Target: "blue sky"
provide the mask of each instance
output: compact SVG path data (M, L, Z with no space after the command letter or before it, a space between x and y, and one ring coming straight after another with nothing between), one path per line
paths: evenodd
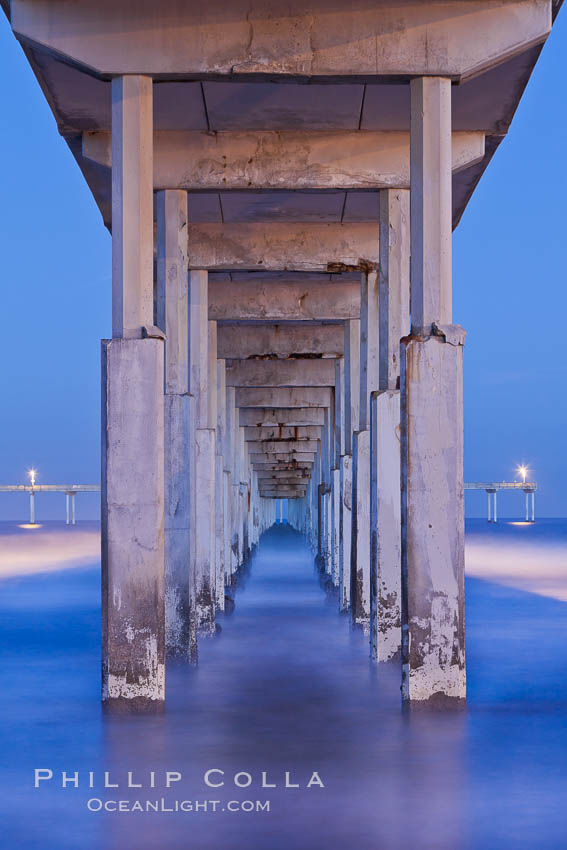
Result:
M509 134L493 158L454 236L454 319L468 330L465 354L465 475L468 480L512 480L517 462L527 461L540 488L535 507L540 516L567 516L567 474L564 445L567 433L567 359L562 324L567 311L565 260L561 251L567 241L565 206L567 133L566 84L567 26L564 12L558 19L524 95ZM100 477L100 339L111 335L111 243L91 195L64 141L59 136L51 112L4 16L0 14L0 77L3 83L0 119L0 159L3 164L0 242L3 259L2 332L0 480L4 483L23 483L28 466L37 466L43 483L97 483ZM0 495L0 518L20 518L28 510L23 497ZM40 518L63 517L64 496L37 497ZM523 499L517 494L501 496L500 515L521 514ZM97 496L78 496L78 518L98 515ZM485 494L467 495L467 515L485 514Z

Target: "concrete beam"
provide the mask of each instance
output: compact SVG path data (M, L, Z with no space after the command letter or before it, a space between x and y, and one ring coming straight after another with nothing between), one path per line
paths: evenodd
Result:
M306 354L319 354L324 358L342 357L344 349L343 329L341 324L317 325L310 321L309 325L293 325L281 324L245 326L236 324L232 325L219 325L217 331L218 357L229 359L247 359L255 356L287 359L290 356ZM215 296L216 284L210 286L211 296Z
M300 489L305 491L306 487L304 483L295 484L283 483L279 482L267 483L260 482L260 492L262 495L267 492L276 492L283 495L292 491L295 491Z
M194 269L225 270L297 271L328 272L344 270L353 270L378 263L378 224L370 223L266 223L192 223L188 230L188 247L189 267Z
M329 387L334 385L334 364L333 360L311 359L298 359L294 360L246 360L228 361L226 368L226 381L228 386L246 387Z
M65 56L99 74L135 74L143 67L147 73L158 76L241 76L312 78L360 77L374 81L377 74L398 79L414 75L444 74L460 81L495 66L506 59L544 41L551 27L551 3L521 0L512 0L503 4L486 1L465 6L457 0L437 5L417 3L402 6L393 0L376 5L334 6L317 2L306 9L301 5L274 13L269 3L263 2L251 10L245 3L224 17L220 32L218 5L196 9L182 4L140 4L138 0L109 4L102 16L96 0L69 5L68 0L52 0L48 4L11 0L11 26L22 40L36 43L59 56ZM98 22L93 36L93 20Z
M319 408L330 407L331 395L329 388L319 387L308 387L276 388L235 388L236 406L248 408L256 407L261 408Z
M316 452L307 452L295 451L287 452L283 451L278 453L250 452L250 462L255 465L261 463L278 463L289 464L295 462L300 463L315 462Z
M154 134L154 188L184 189L189 191L268 190L356 190L390 188L410 188L410 140L408 132L309 131L293 132L260 131L250 132L206 132L158 131ZM484 132L458 132L453 134L452 155L453 170L458 171L480 161L484 155ZM105 132L83 133L82 148L84 156L102 166L112 167L111 134Z
M258 482L276 481L288 484L291 483L296 483L298 484L310 481L310 476L307 474L300 474L296 472L286 470L282 471L272 470L274 471L266 471L262 470L257 472Z
M219 321L227 320L232 321L303 321L342 320L360 317L360 286L356 283L307 282L269 283L216 281L210 284L209 318ZM253 333L255 329L245 328L243 334Z
M292 427L301 426L324 426L324 407L302 408L288 408L284 407L272 408L253 407L249 408L240 407L240 421L242 425L259 427L268 426L288 426Z
M294 474L303 473L310 475L313 467L313 461L302 461L300 462L295 460L288 463L271 461L272 462L254 462L254 468L259 472L290 472Z
M276 440L272 441L252 441L248 442L248 447L250 452L261 452L270 454L275 453L279 454L290 452L317 452L319 445L319 441L315 440Z
M263 491L261 495L264 498L279 499L277 498L296 499L300 499L305 497L307 491L303 488L289 488L289 490L284 491L278 490L280 489L269 491Z
M302 426L298 427L288 426L268 426L266 427L245 427L245 439L248 441L285 440L289 439L298 440L318 440L321 436L321 426Z

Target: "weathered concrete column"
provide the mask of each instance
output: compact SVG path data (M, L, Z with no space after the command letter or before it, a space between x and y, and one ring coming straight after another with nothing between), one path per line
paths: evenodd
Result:
M189 272L189 315L190 391L194 401L195 418L194 441L191 453L194 473L191 477L191 567L194 577L197 630L204 635L213 634L215 630L215 603L216 587L215 564L215 485L216 447L215 434L216 418L213 413L215 407L212 396L216 397L216 390L209 389L211 373L208 310L208 273L200 270Z
M217 454L215 484L217 512L215 528L216 542L216 580L217 606L220 610L224 610L225 600L225 590L227 567L227 556L229 557L228 533L227 500L228 473L226 469L225 455L227 439L226 434L227 419L226 414L226 361L218 358L216 383L217 391L217 409L216 448Z
M167 190L157 193L157 297L156 324L166 334L165 355L165 398L164 416L165 450L165 566L166 648L169 655L195 659L196 651L196 624L190 589L189 565L190 561L190 430L192 426L191 401L189 393L188 284L187 259L187 192Z
M451 80L438 77L425 77L412 80L410 86L411 98L410 166L411 178L411 303L412 333L431 333L433 323L447 324L451 322L452 308L452 178Z
M236 435L239 425L239 410L236 406L235 399L235 387L227 387L227 429L228 451L227 460L230 470L230 488L229 495L230 507L229 511L230 519L229 533L230 549L230 575L234 574L238 568L238 514L239 492L239 472L237 460L237 444Z
M360 377L359 390L360 394L358 431L369 430L370 426L370 394L378 389L379 375L379 275L377 269L361 273L360 342L360 360L359 371Z
M324 493L322 503L323 514L322 519L322 531L321 552L323 560L323 565L326 573L331 573L332 542L331 529L332 506L331 489L331 479L332 457L334 453L334 398L332 393L332 402L331 407L325 409L324 424L322 431L321 447L322 469L322 481L324 485Z
M152 81L150 77L134 75L116 77L112 83L112 338L142 338L141 327L153 325L153 110Z
M372 657L379 662L399 660L401 655L401 501L400 454L400 339L409 333L410 261L409 190L381 190L380 195L379 331L379 391L372 394L371 411L371 626Z
M339 586L340 564L340 506L341 496L340 475L341 457L344 453L344 407L343 403L344 389L344 358L336 358L335 363L334 419L334 432L332 436L333 444L333 460L331 474L331 570L333 584L337 587Z
M240 534L241 546L239 560L242 564L249 554L248 522L249 500L249 466L248 449L245 437L245 432L243 427L239 425L238 435L240 463Z
M113 247L113 339L102 342L102 636L103 640L102 697L105 706L120 711L157 711L163 709L165 696L164 514L164 420L163 416L164 348L163 334L153 326L153 264L152 79L135 75L113 79L112 86L113 167L112 172Z
M233 573L239 568L242 562L242 519L240 487L241 473L241 450L239 416L239 408L235 406L232 415L232 439L233 461L232 492L232 502L231 506L233 517L233 524L231 540L231 545L233 556Z
M339 543L339 611L346 611L350 610L351 588L351 538L352 524L351 520L352 508L352 454L345 454L341 457L340 478L341 497L340 502L340 527L342 531Z
M370 396L378 387L379 357L379 298L378 271L372 270L361 273L360 363L359 429L353 434L353 485L351 560L351 589L353 622L367 630L370 623L370 420Z
M351 607L353 623L362 627L368 634L370 622L370 430L362 430L354 433L353 438L352 471L352 501L351 574Z
M359 429L360 393L360 320L355 319L346 321L344 327L345 332L344 343L344 410L345 454L352 454L352 445L353 433Z
M340 553L340 610L349 610L351 603L351 553L352 531L352 459L353 433L358 430L360 395L360 320L345 321L344 356L344 455L341 465L341 527L342 531Z
M402 550L402 696L411 705L454 705L464 702L466 694L464 612L464 501L463 468L462 354L464 331L451 323L451 80L425 77L411 82L411 300L412 334L401 341Z
M224 544L224 496L223 492L224 480L222 448L222 436L219 432L219 362L217 358L217 321L209 321L209 426L215 430L215 508L214 512L213 537L211 544L211 550L214 554L215 586L215 607L219 610L224 611Z

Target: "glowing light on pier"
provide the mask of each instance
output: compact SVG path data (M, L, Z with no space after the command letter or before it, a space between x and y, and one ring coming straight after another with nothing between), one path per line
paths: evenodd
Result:
M522 478L523 483L525 483L528 470L526 466L524 465L520 465L517 471L518 473Z
M36 470L32 468L28 471L28 475L30 479L31 486L34 487L35 485L37 470Z

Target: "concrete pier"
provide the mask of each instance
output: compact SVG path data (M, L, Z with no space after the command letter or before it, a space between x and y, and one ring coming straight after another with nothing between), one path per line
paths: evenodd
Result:
M470 198L508 128L558 7L549 0L428 4L379 3L375 8L344 7L340 14L325 0L313 14L298 5L276 20L264 4L248 10L228 0L220 18L205 8L198 16L172 0L150 7L118 0L102 12L93 0L72 4L51 0L11 0L5 10L112 238L112 337L102 347L102 425L103 701L117 710L159 710L165 698L165 654L197 661L199 636L213 636L238 572L286 499L288 522L305 534L329 585L338 587L338 607L366 630L375 661L402 663L402 697L408 706L458 706L465 699L462 361L464 333L452 319L451 241ZM534 519L533 491L527 484L525 516ZM496 492L488 485L490 518L496 521ZM75 519L73 493L67 499L67 520ZM36 487L29 494L34 519Z

